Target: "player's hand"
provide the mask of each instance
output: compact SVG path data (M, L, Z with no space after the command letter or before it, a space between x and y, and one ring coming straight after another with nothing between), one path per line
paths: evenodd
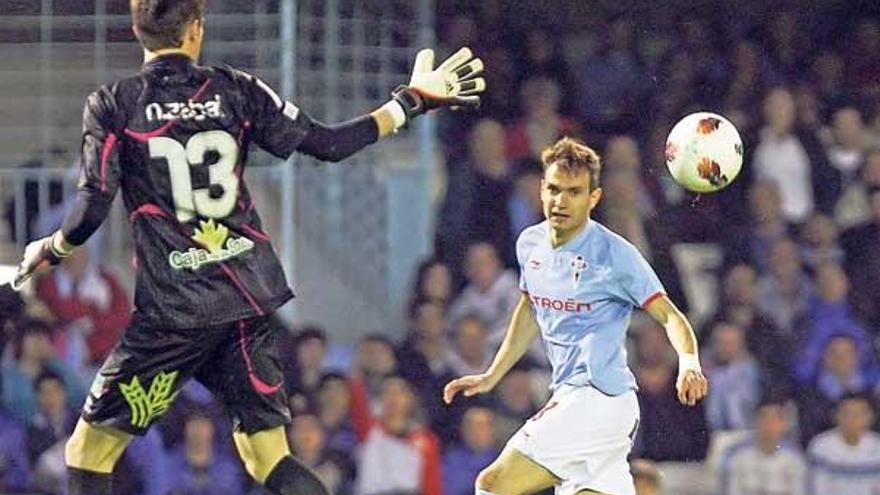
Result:
M406 115L406 122L430 110L445 106L475 108L480 104L479 94L485 90L485 79L477 76L483 71L484 65L481 59L475 57L469 48L464 47L448 58L436 68L433 68L435 55L433 49L423 49L417 54L409 84L397 87L392 93L393 99L400 104Z
M19 290L26 281L34 274L47 269L52 266L59 264L61 260L69 255L71 250L66 248L64 240L56 239L57 234L31 242L27 245L21 262L20 262L17 273L11 285L14 290Z
M452 380L444 388L443 397L446 404L450 404L456 395L461 392L466 397L484 393L491 391L494 387L496 383L488 374L481 374L479 375L468 375Z
M708 381L699 369L687 369L679 373L676 386L679 401L684 405L693 406L707 395L708 391Z

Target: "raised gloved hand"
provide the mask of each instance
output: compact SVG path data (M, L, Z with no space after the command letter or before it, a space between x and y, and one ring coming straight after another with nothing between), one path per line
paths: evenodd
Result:
M433 49L423 49L417 54L409 84L398 86L392 93L393 100L400 104L406 116L406 122L430 110L445 106L452 107L477 108L480 103L479 93L484 92L486 85L483 77L477 77L483 70L484 66L482 60L475 57L469 48L464 47L448 58L436 68L433 68L435 55Z

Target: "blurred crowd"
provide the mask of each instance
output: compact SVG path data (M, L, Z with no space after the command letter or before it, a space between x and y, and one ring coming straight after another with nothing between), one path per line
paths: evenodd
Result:
M343 349L318 326L290 329L280 339L293 420L288 432L292 449L337 494L471 495L476 474L496 456L508 437L543 406L550 372L538 343L488 396L457 399L450 407L442 403L440 390L449 378L486 370L504 333L509 315L519 296L513 244L522 228L541 221L539 152L565 134L581 138L602 154L604 196L595 218L633 243L654 266L672 299L686 311L699 296L676 248L684 243L711 246L720 257L708 270L720 289L709 295L711 313L694 320L712 393L694 409L679 405L674 394L677 360L662 328L643 314L635 314L629 336L629 359L638 379L642 421L632 453L639 495L657 494L662 479L656 463L701 462L715 479L716 493L748 494L880 493L880 437L875 420L880 378L877 349L880 326L880 20L846 13L833 17L798 8L730 19L724 10L690 13L686 18L607 15L588 33L551 25L512 23L493 9L464 10L468 2L438 2L440 43L445 47L474 46L486 63L488 91L480 113L439 117L445 156L445 198L438 207L435 255L419 267L410 290L406 330L369 335L353 349ZM60 493L64 482L63 448L94 372L129 321L131 295L83 249L36 284L34 297L23 300L8 291L0 294L2 369L0 412L0 491ZM233 494L264 493L248 481L234 453L224 412L200 385L190 382L151 433L134 441L117 473L118 493ZM734 121L743 136L747 156L740 177L721 193L696 197L671 182L665 170L664 138L679 117L696 110L716 111Z

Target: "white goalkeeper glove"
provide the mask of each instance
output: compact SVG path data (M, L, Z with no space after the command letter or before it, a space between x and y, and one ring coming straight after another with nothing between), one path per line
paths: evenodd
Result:
M69 256L72 251L61 238L57 231L54 235L37 240L30 243L26 246L24 254L16 275L11 285L14 290L19 291L22 286L34 273L59 264L61 260Z
M486 84L482 77L476 77L483 71L484 65L481 59L475 57L469 48L464 47L448 58L435 69L433 68L435 55L433 49L424 49L418 52L409 84L398 86L392 93L393 100L401 106L405 115L404 125L414 118L428 111L441 107L454 107L477 108L480 103L480 94L485 90Z

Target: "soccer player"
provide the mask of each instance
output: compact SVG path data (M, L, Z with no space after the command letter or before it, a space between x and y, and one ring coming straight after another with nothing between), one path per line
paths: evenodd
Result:
M326 125L314 120L294 104L282 100L270 87L255 77L232 68L202 66L197 63L204 32L205 0L131 0L133 30L145 53L140 73L99 89L88 97L84 110L81 173L77 200L57 233L27 245L14 285L19 286L33 273L55 264L88 239L105 218L120 187L133 230L137 259L136 309L129 328L99 371L66 450L70 495L111 493L111 472L133 435L141 435L168 409L184 382L193 376L209 388L226 406L234 423L234 442L249 474L274 494L326 494L318 479L291 456L283 427L290 419L270 315L293 297L242 175L249 147L252 143L283 159L296 151L329 161L339 161L396 130L426 111L444 106L475 107L486 84L478 76L484 64L464 47L435 69L431 49L418 53L410 83L394 90L390 101L371 113L337 125Z
M515 247L521 271L520 284L522 294L513 314L505 337L489 369L483 374L464 376L448 383L443 394L447 404L461 391L466 397L490 391L523 355L533 340L541 334L552 366L552 398L510 440L498 458L480 473L476 481L476 495L507 495L530 494L556 485L559 494L587 494L634 495L634 487L627 460L639 421L635 379L626 362L625 335L633 309L640 306L664 327L679 357L677 389L680 402L692 406L707 394L708 384L701 372L695 335L686 318L667 297L656 274L633 245L589 217L603 194L599 186L600 160L596 152L577 141L564 137L541 154L544 170L541 194L546 221L523 230Z

